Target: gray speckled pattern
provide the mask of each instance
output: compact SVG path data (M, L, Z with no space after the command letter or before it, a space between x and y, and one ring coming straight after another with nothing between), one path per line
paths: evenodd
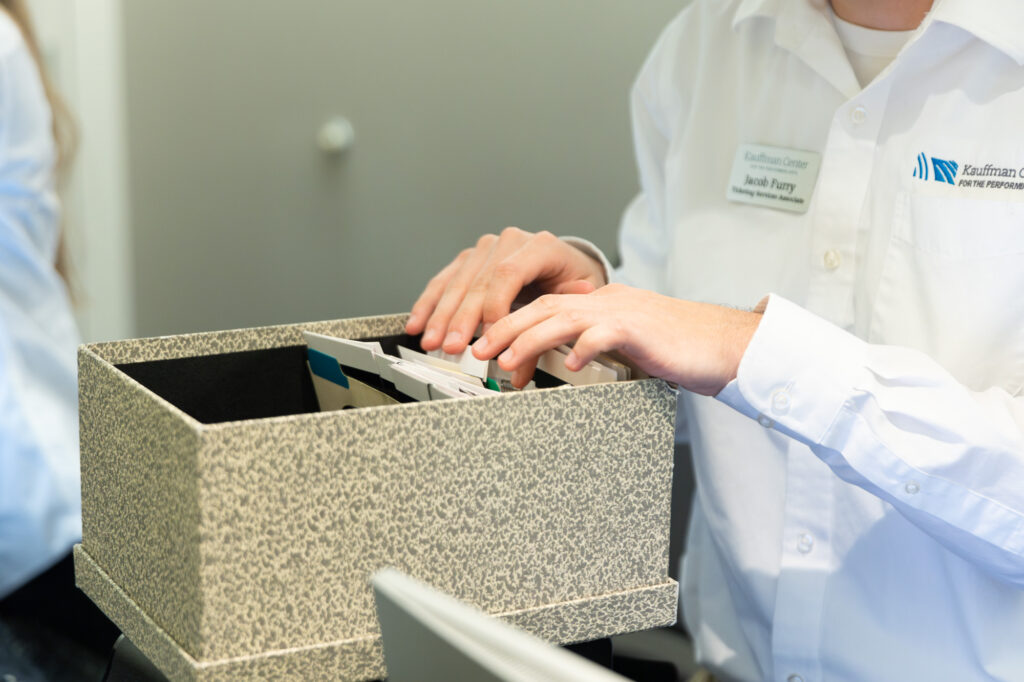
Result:
M309 331L338 337L355 339L388 336L403 333L408 314L392 315L263 327L215 332L210 332L147 338L96 344L87 347L108 362L114 365L162 359L170 359L263 349L306 344L301 331Z
M174 682L225 682L241 680L305 681L319 679L361 682L383 678L386 674L380 637L373 636L222 660L199 662L190 656L137 606L99 567L79 545L75 549L76 580L80 588L99 604L128 637ZM674 622L678 584L670 580L661 585L496 615L506 621L546 640L563 644L668 625Z
M198 454L202 438L197 423L120 372L115 370L85 349L79 353L80 421L83 535L94 559L106 568L116 582L188 650L199 650L202 600L199 577L200 553ZM173 586L177 599L167 599L168 586Z
M400 333L406 317L388 316L95 345L80 350L84 527L83 551L112 585L86 590L102 607L141 611L133 618L182 649L171 664L220 673L179 679L220 679L225 669L266 678L268 670L318 670L317 676L372 680L383 672L368 575L388 564L561 644L663 625L674 620L676 585L667 578L669 517L675 396L663 382L652 380L209 425L200 424L121 373L113 364L301 344L303 328L356 339ZM161 666L154 636L136 644Z

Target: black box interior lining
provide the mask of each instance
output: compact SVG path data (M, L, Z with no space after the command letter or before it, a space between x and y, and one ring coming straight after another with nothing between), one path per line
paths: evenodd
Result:
M319 412L319 405L306 363L306 345L296 345L279 348L183 358L119 364L118 369L198 421L209 424ZM343 366L344 373L402 402L414 401L375 374ZM413 349L420 349L420 337L402 335L362 340L379 341L385 353L398 356L398 345ZM560 385L561 381L539 370L534 378L539 389Z

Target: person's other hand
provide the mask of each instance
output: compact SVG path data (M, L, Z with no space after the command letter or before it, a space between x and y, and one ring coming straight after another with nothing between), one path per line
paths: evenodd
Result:
M603 269L600 263L548 232L530 233L511 226L498 235L484 235L473 248L465 249L429 283L414 305L405 331L412 335L423 333L422 346L426 351L440 348L449 353L458 353L465 349L481 321L486 328L508 314L515 299L528 287L533 294L586 294L605 284Z
M502 369L513 372L513 384L520 388L527 383L534 372L539 354L575 340L575 345L566 362L567 369L578 371L603 351L619 350L649 375L673 382L688 390L705 395L715 395L736 376L740 361L761 319L761 315L720 306L686 301L614 283L587 295L545 295L494 324L473 346L474 355L481 360L493 358L504 349L497 361Z

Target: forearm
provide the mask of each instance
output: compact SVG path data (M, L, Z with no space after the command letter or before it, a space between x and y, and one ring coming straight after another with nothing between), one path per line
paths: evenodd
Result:
M981 393L969 390L923 353L909 349L869 344L780 298L773 298L739 366L737 377L718 397L768 427L804 442L842 478L884 499L942 544L1003 580L1024 586L1024 401L995 388Z

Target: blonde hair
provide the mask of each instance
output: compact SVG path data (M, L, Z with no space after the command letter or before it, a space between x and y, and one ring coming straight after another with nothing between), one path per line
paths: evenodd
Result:
M50 78L43 59L26 0L0 0L0 9L6 11L20 29L24 40L37 65L42 85L52 113L52 129L56 152L56 176L58 191L62 188L73 159L77 145L77 127L69 109ZM65 282L69 285L69 272L70 268L63 228L57 250L55 268Z

